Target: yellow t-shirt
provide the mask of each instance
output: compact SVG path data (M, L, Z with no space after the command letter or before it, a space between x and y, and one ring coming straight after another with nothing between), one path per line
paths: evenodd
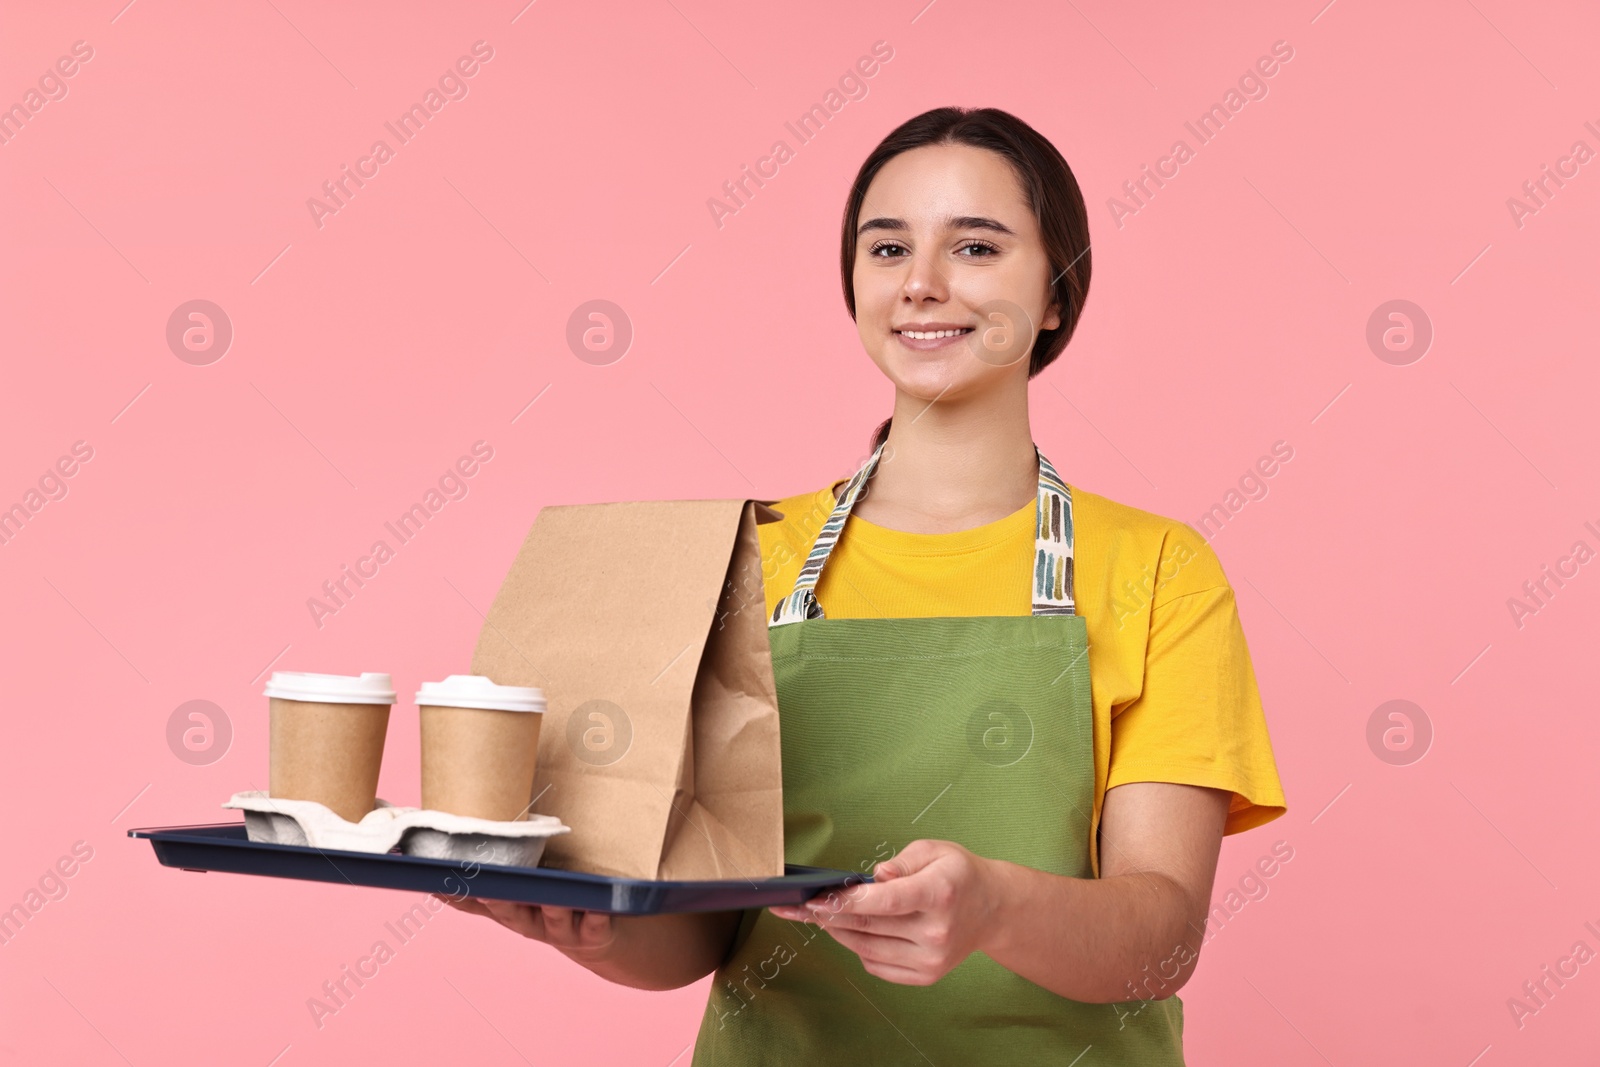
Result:
M1096 784L1091 836L1093 867L1098 872L1098 829L1105 791L1128 782L1171 782L1230 790L1233 794L1224 833L1233 834L1264 824L1286 811L1257 685L1231 587L1213 550L1187 525L1072 487L1076 603L1088 632ZM1036 503L1031 501L1007 518L953 533L917 534L891 530L852 514L819 580L816 596L828 618L1030 615ZM759 525L768 616L789 592L842 483L773 503L785 519Z

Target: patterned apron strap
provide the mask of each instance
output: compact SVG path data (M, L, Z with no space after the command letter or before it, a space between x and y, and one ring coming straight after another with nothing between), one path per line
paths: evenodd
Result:
M1036 520L1036 544L1032 602L1032 615L1075 615L1074 570L1074 529L1070 489L1035 445L1039 468L1038 501Z
M1032 586L1032 615L1071 615L1075 613L1073 581L1073 525L1070 489L1035 445L1039 469L1036 515L1035 555ZM822 527L798 575L792 592L780 601L770 617L769 627L825 617L815 594L822 570L838 541L853 508L875 470L887 441L880 445L852 477Z

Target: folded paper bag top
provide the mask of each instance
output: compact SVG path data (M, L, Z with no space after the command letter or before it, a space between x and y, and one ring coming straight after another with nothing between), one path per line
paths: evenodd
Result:
M424 682L414 700L420 706L466 708L538 713L542 714L546 709L544 693L535 687L497 685L490 678L480 675L452 675L439 682Z
M263 694L270 698L316 703L389 705L394 703L396 696L389 673L367 672L357 676L282 671L273 673Z

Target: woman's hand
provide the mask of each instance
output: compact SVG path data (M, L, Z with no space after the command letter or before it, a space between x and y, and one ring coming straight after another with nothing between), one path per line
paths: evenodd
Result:
M826 929L833 938L859 956L867 973L899 984L931 985L980 948L996 909L998 889L992 863L951 841L917 840L908 844L896 857L875 865L872 883L823 894L801 905L772 907L768 910L782 918L814 923Z
M538 906L509 902L434 894L435 898L461 911L486 916L523 936L549 944L575 961L585 965L604 958L617 939L613 915L551 906Z
M634 988L656 990L677 989L712 973L730 953L742 915L741 911L677 913L647 916L624 916L552 906L539 906L435 893L436 898L463 912L485 916L527 938L544 942L603 979Z

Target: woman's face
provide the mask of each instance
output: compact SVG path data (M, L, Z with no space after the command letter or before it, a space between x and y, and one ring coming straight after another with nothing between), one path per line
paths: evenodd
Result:
M930 402L973 396L1018 377L1026 382L1029 354L1038 331L1060 327L1059 309L1052 303L1050 267L1035 218L1012 166L995 152L963 145L940 145L915 148L890 159L872 180L859 213L854 279L857 327L865 350L899 391ZM956 330L955 336L913 336Z

